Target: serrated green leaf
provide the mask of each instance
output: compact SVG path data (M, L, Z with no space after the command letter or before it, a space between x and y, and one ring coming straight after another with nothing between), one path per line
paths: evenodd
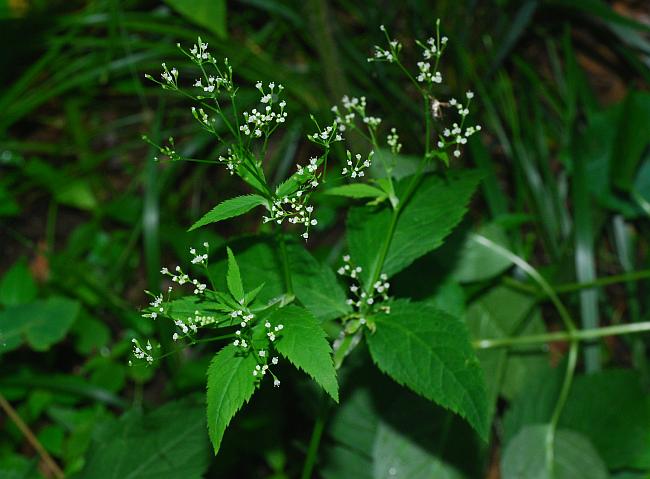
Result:
M255 390L255 381L252 373L257 363L253 355L243 353L233 345L228 345L215 355L208 368L207 393L207 410L208 430L215 454L219 451L224 432L232 418L241 407L250 400Z
M193 401L180 401L168 404L144 416L136 411L130 411L117 421L105 425L96 431L95 440L88 455L85 468L77 477L81 479L115 478L126 479L167 479L178 478L197 479L202 478L209 464L209 447L205 435L205 418L203 408L200 403Z
M282 323L283 328L279 337L274 344L278 352L298 368L303 370L317 382L334 400L338 403L338 384L332 358L332 350L324 332L320 325L313 315L306 309L290 305L274 312L269 316L268 320L274 327Z
M489 429L487 396L482 371L469 339L469 334L463 322L424 303L411 303L401 300L391 304L391 313L379 315L373 318L376 326L376 332L365 334L372 358L379 368L399 383L405 385L417 393L432 401L461 415L476 429L483 439L487 438Z
M227 280L228 289L235 299L241 303L244 299L244 290L240 273L239 267L232 251L228 246L227 248L228 261Z
M34 350L41 351L47 350L51 346L65 337L66 333L76 319L80 309L80 304L76 301L61 297L52 296L46 300L40 300L8 308L0 312L0 353L6 352L16 348L25 340Z
M266 198L259 195L252 194L237 197L226 200L216 206L190 227L188 232L203 226L230 218L239 216L258 206L267 204Z
M480 176L477 172L468 170L461 173L450 174L448 178L429 176L424 179L409 202L404 206L395 226L393 237L384 261L383 272L391 276L405 268L418 258L440 246L446 237L465 215L469 202L480 180ZM361 276L365 284L375 265L380 260L381 248L391 223L392 209L386 208L359 207L350 210L347 223L347 236L352 260L363 268ZM411 178L407 178L398 184L398 198Z
M554 435L552 472L547 465L548 439L549 425L534 425L525 427L508 443L503 454L501 462L501 478L507 479L605 479L609 477L608 472L602 460L588 439L580 434L570 430L557 430Z
M326 194L354 198L378 198L385 197L386 193L380 189L364 183L354 183L353 184L349 184L331 188L325 191Z

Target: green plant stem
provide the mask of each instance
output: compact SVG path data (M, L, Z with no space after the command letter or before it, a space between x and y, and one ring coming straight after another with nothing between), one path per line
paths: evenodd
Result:
M568 331L561 331L535 335L477 340L473 342L473 346L477 349L489 349L515 346L538 345L552 342L565 341L573 342L586 341L608 336L614 336L645 332L650 332L650 322L640 322L627 324L580 330Z
M311 479L313 470L315 464L320 443L325 424L327 413L329 409L328 405L325 401L314 424L306 457L301 476L301 479Z
M550 420L548 433L546 439L546 468L549 473L549 477L554 478L554 442L556 429L564 406L568 397L575 373L579 347L578 341L574 339L571 343L568 358L565 375L561 390Z
M639 281L645 279L650 279L650 270L641 270L617 275L613 275L599 278L593 281L578 283L580 282L563 284L553 287L556 294L565 294L596 287L602 287L614 284ZM526 284L511 278L505 278L504 283L519 290L533 294L544 294L539 289L534 286Z
M555 291L536 269L522 258L503 247L495 243L483 235L475 234L475 240L479 243L518 266L524 271L539 285L542 290L549 298L556 308L567 330L574 333L577 329L573 320L567 309L559 299Z

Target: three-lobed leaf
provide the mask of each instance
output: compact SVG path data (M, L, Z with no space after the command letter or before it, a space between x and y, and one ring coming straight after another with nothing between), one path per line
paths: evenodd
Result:
M260 205L266 205L267 201L264 197L254 194L236 197L226 200L216 206L190 227L189 231L193 230L206 225L241 215Z
M252 373L257 363L254 356L243 352L233 345L228 345L215 355L209 366L207 382L207 418L209 435L216 455L218 451L226 428L235 414L252 396L255 390L255 379Z
M332 349L321 326L312 314L305 309L294 305L290 305L273 312L267 319L274 327L282 323L283 327L274 345L278 352L298 368L303 370L317 382L334 400L338 403L338 384L332 358Z
M470 170L451 174L446 178L435 176L428 176L424 178L408 203L403 207L395 225L391 241L384 260L382 271L391 276L402 270L418 258L442 245L444 240L465 215L470 200L480 181L480 174ZM369 281L369 276L381 260L381 250L391 223L392 210L388 208L358 207L350 211L347 223L347 234L348 244L353 261L363 268L361 276L365 282ZM405 189L411 178L407 178L398 184L398 198Z
M487 439L489 429L488 418L488 403L482 370L471 344L466 326L463 322L425 303L411 303L402 299L392 304L390 314L382 314L373 318L376 328L375 332L366 334L368 344L372 358L379 368L399 383L406 386L426 398L461 415L472 425L483 439Z

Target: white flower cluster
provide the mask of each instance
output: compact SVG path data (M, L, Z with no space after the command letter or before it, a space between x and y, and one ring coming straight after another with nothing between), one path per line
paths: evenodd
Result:
M318 131L312 134L308 134L307 137L309 140L329 150L331 144L335 142L342 141L343 139L337 128L336 123L332 124L322 129L317 125Z
M161 270L161 274L171 277L171 281L178 284L178 285L191 284L195 287L193 293L198 295L204 293L205 289L207 288L207 284L202 283L196 278L192 279L187 274L183 272L180 266L176 266L176 267L173 273L168 270L168 268L164 267Z
M200 64L206 61L212 61L213 59L212 55L207 51L208 43L203 43L199 36L196 45L195 43L189 51L192 56L196 61L196 62ZM179 43L176 45L180 47Z
M430 84L434 83L439 84L442 82L442 77L438 67L439 60L443 53L448 41L447 37L443 36L441 39L437 33L438 40L432 37L427 40L426 45L418 41L418 45L423 48L423 60L417 63L418 70L419 72L416 78L418 82ZM439 29L439 23L437 28Z
M233 175L236 169L241 163L241 159L232 152L231 148L227 148L227 156L220 155L217 161L225 165L231 175Z
M153 357L151 353L153 347L148 339L144 348L137 339L133 338L132 340L133 346L133 353L136 358L141 360L145 360L149 364L153 364ZM130 361L129 360L129 365L132 365Z
M359 177L363 177L365 174L365 169L369 168L372 164L372 159L374 155L374 151L371 150L366 159L364 160L361 154L356 154L353 159L351 152L346 150L347 156L346 166L342 169L341 173L344 177L348 176L353 179Z
M469 104L474 96L473 92L469 91L466 94L467 101L464 105L455 98L450 99L448 103L450 106L455 107L461 119L459 124L454 122L451 127L444 129L437 144L438 148L444 149L454 145L453 155L458 158L461 154L460 147L467 143L467 138L480 131L482 127L479 125L464 127L465 120L469 113Z
M402 48L402 44L396 40L390 38L388 34L387 30L384 25L380 25L380 29L385 35L388 41L389 48L387 49L374 45L374 51L373 56L368 58L368 62L377 61L385 61L391 63L398 61L398 56Z
M306 240L309 238L309 231L311 226L316 226L319 222L311 216L314 210L314 206L308 203L310 194L312 190L319 186L322 173L317 172L319 165L322 160L316 157L311 157L306 166L301 165L297 165L297 171L292 177L297 183L297 188L294 192L281 197L277 197L271 204L270 216L263 218L264 223L273 221L280 226L286 219L290 224L304 225L305 229L301 236Z
M271 205L271 216L263 218L264 223L274 221L278 224L282 224L286 218L289 223L296 224L302 224L306 227L302 236L305 240L309 238L309 227L319 224L316 219L312 219L313 206L306 204L306 196L302 196L304 191L300 189L292 196L286 196L281 199L276 199ZM318 184L316 179L309 185Z
M358 116L373 134L382 121L380 117L370 116L366 114L366 97L350 97L346 94L341 100L343 111L336 105L330 109L335 115L335 123L339 131L342 132L349 128L356 128L355 121Z
M159 314L164 312L163 301L163 295L161 294L159 295L153 295L153 301L149 303L151 308L154 310L150 312L142 314L142 317L156 320Z
M391 128L390 132L387 136L387 143L391 150L392 154L399 154L402 148L402 144L399 141L399 136L395 128Z
M362 272L362 267L355 266L351 262L350 255L344 255L343 258L344 265L337 270L338 274L349 277L355 280L349 289L352 296L346 300L348 305L352 306L359 312L363 312L377 304L389 300L388 293L390 286L387 275L382 273L377 281L372 285L371 291L367 292L362 289L358 282L358 274ZM386 305L379 305L379 309L390 314L390 307Z
M193 86L202 89L204 93L207 93L213 96L216 90L217 92L223 88L229 91L232 87L232 80L228 77L219 75L215 76L214 75L210 75L205 79L206 83L203 83L204 79L199 78L195 82ZM230 68L228 64L226 68Z
M205 253L201 254L197 254L197 250L193 247L190 247L189 252L193 257L191 261L192 264L200 264L207 267L207 263L209 250L209 243L204 241L203 245L205 249Z
M178 71L174 66L170 71L164 62L162 63L163 71L161 74L162 79L164 80L167 85L173 88L177 88L178 75Z
M193 106L191 110L193 116L199 123L203 128L210 132L215 132L214 125L214 120L207 114L203 108L197 108Z
M240 130L244 135L259 138L263 135L268 136L272 131L278 125L286 121L287 114L284 110L286 106L286 101L282 100L278 103L279 111L273 111L273 106L278 96L285 88L281 85L277 85L277 93L275 92L276 84L272 82L268 84L269 91L264 90L262 82L257 82L256 87L262 95L260 101L264 106L262 112L255 109L243 113L245 123L240 126Z
M263 376L265 376L268 372L272 375L274 379L273 383L274 387L279 387L281 383L280 381L270 369L267 361L262 364L257 364L252 372L253 376L261 380ZM259 353L259 357L263 359L267 358L266 351L260 349ZM277 365L279 361L278 357L271 357L271 364Z

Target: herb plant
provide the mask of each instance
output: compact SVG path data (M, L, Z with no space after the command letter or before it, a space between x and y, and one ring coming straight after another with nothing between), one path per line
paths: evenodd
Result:
M240 113L231 63L214 58L201 38L188 50L178 46L202 74L185 86L181 72L164 64L160 79L146 76L165 89L183 94L195 102L191 109L194 119L222 145L224 152L214 161L242 179L254 192L222 201L189 228L203 227L263 208L262 222L273 237L273 253L281 259L283 274L283 292L269 300L261 294L267 286L257 278L242 275L233 251L227 249L226 291L216 288L209 265L210 245L189 249L195 271L188 273L178 267L160 271L172 280L165 294L155 295L142 317L159 321L171 320L175 326L172 341L191 344L212 333L211 340L230 340L214 356L207 374L207 422L214 450L218 452L229 421L268 376L277 388L283 383L274 369L284 359L311 376L336 403L339 399L337 374L349 352L365 341L377 367L399 383L464 417L486 440L489 429L485 387L480 366L464 323L431 305L391 297L389 279L423 255L437 248L463 217L481 177L474 170L449 171L450 156L457 159L469 137L481 129L479 125L468 125L472 92L468 90L463 99L440 100L440 63L448 42L437 21L435 35L419 45L422 57L414 74L401 60L402 43L391 38L383 25L387 46L376 46L370 62L386 62L397 67L417 87L423 106L425 148L412 174L396 175L395 156L402 148L396 127L382 128L382 119L373 115L365 97L343 97L340 105L332 106L333 119L322 125L313 116L314 132L306 137L321 150L319 154L297 164L293 173L275 186L269 183L264 167L270 140L280 129L288 114L282 84L258 82L259 107ZM321 264L307 276L295 273L311 261L305 246L318 223L318 212L310 200L320 192L349 198L352 204L347 223L347 250L337 271L340 281ZM152 363L159 348L150 340L133 340L135 358ZM346 151L342 159L333 153L348 134L364 138L363 152ZM168 145L155 147L173 162L183 160L170 137ZM322 324L325 320L334 340L329 341ZM218 124L224 124L227 136L217 131ZM303 244L289 238L296 235Z

